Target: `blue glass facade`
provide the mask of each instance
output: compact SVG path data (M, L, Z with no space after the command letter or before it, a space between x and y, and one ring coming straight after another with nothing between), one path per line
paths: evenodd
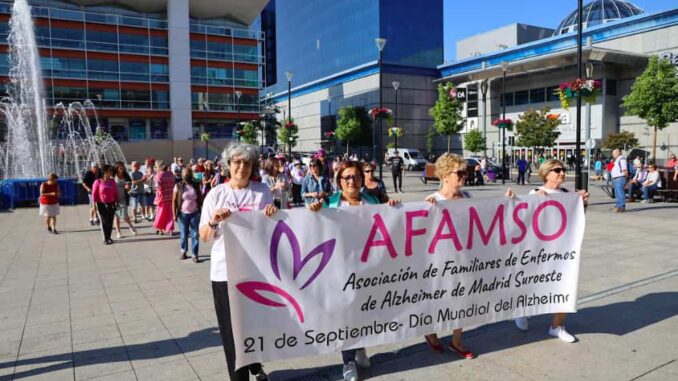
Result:
M294 72L293 87L315 81L377 60L378 54L374 39L382 36L388 40L383 56L384 64L410 66L435 69L443 60L443 0L430 0L423 6L404 0L319 0L311 2L300 0L287 0L275 2L275 28L277 84L267 90L276 93L286 91L285 71Z

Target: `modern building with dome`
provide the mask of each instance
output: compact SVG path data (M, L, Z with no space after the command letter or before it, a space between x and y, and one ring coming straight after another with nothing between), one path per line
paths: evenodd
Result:
M464 132L477 127L486 134L489 143L488 156L499 156L501 142L498 129L490 124L501 115L503 103L506 102L506 117L515 120L527 110L548 107L561 118L560 136L552 153L562 158L574 153L575 141L576 107L562 108L556 91L560 83L575 80L577 71L576 64L577 29L576 9L567 15L552 33L547 29L519 24L514 24L458 41L457 46L457 61L438 66L442 77L437 82L448 82L468 88L471 102L467 103L467 125ZM602 95L591 105L582 107L582 148L588 139L591 147L599 147L606 135L624 130L633 132L639 140L641 147L650 150L653 132L641 118L625 116L622 99L628 93L635 79L644 69L650 56L657 55L670 61L678 67L678 9L649 14L631 2L619 0L593 0L583 7L583 60L592 78L602 81ZM672 153L678 153L678 122L657 133L657 160L660 164ZM514 154L533 154L528 148L513 146L514 140L513 133L508 132L506 142ZM506 68L506 91L502 102L503 67Z

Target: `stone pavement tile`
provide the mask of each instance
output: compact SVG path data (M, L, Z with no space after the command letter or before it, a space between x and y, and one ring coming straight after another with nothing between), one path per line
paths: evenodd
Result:
M137 379L135 372L132 370L124 371L107 375L100 377L96 377L88 380L95 381L136 381Z
M637 375L639 381L657 381L674 380L678 379L678 358L666 364L662 364L657 368L642 375Z
M219 373L220 374L225 373L227 368L225 358L223 351L219 351L195 356L189 356L188 360L193 368L202 379L203 377Z
M145 367L152 366L166 362L186 358L174 341L168 339L140 345L128 346L128 353L133 366L135 370Z
M199 378L186 359L178 359L169 361L135 370L139 381L154 380L191 380Z
M4 356L0 355L0 380L11 380L11 377L14 372L15 364L17 357L16 355L12 356Z
M57 380L73 380L73 370L72 355L69 349L65 351L61 348L54 348L54 349L22 355L17 359L14 377L16 379L28 378L32 379Z
M7 357L16 356L19 352L21 342L20 338L16 340L0 340L0 358Z
M21 341L20 355L50 350L57 348L63 349L64 348L71 348L71 335L69 331L68 333L61 333L49 334L37 337L25 338Z
M221 371L221 372L213 374L207 375L201 375L200 378L201 381L221 381L228 380L229 378L227 371Z
M113 312L110 306L107 301L102 300L94 304L84 305L71 308L70 315L79 318L92 317L111 314Z
M0 342L8 342L21 340L24 330L23 328L14 328L10 329L7 329L0 331Z
M119 312L114 312L114 316L118 323L122 323L134 321L149 318L153 318L158 316L152 308L141 308L137 309Z
M83 288L73 289L72 288L70 292L71 298L83 298L94 297L104 299L106 298L106 293L102 285L97 286L90 286Z
M173 315L165 316L161 318L163 322L174 338L186 337L192 333L203 331L213 327L213 325L203 317L198 311L194 312Z
M113 314L106 314L104 315L99 315L92 317L85 317L71 316L71 329L74 331L116 324L115 318Z
M112 311L115 313L133 310L144 308L151 308L151 305L143 297L135 299L117 302L113 303L112 301L110 304Z
M7 330L21 328L21 329L25 326L26 322L26 316L27 312L24 311L23 314L19 313L9 315L7 316L0 316L0 324L3 330Z
M128 322L122 323L118 323L118 326L123 336L128 336L137 334L149 331L160 330L165 329L165 326L160 318L155 317Z
M217 327L213 327L206 330L191 333L187 336L174 338L182 352L188 356L198 356L210 353L217 352L221 353L223 356L223 347L220 335Z
M78 344L74 344L73 355L76 361L85 361L99 357L109 356L115 354L128 352L124 344L121 337L115 337L107 339Z
M171 340L172 338L169 332L164 327L160 329L133 334L127 335L123 335L123 341L127 347L134 346L143 344L147 344L159 341L167 340Z
M68 284L68 280L67 276L62 278L54 279L38 279L35 286L36 290L49 289L56 287L67 286Z
M65 333L70 333L71 328L70 325L70 321L66 320L62 321L42 324L29 326L26 327L23 335L24 339L33 337L37 337L50 334Z
M134 291L122 292L108 293L108 301L111 303L117 303L129 301L133 301L139 299L145 299L144 295L138 290L132 290Z
M95 327L83 329L81 330L73 331L72 335L74 344L80 344L114 338L120 337L120 333L117 325L113 324L108 325Z
M75 362L75 380L81 380L110 375L132 370L132 366L126 353L118 353L111 355L98 357L96 358L78 361Z

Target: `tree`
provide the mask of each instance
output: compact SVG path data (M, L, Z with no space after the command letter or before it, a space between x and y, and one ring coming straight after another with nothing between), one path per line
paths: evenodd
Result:
M298 127L292 118L286 120L284 124L278 129L278 140L283 146L288 145L290 153L292 149L296 144L298 137Z
M623 130L619 133L613 134L608 135L603 142L603 148L612 150L615 149L619 149L621 150L627 147L634 147L638 146L638 140L633 132Z
M455 87L450 83L438 84L438 99L433 107L429 111L430 116L434 119L434 125L437 132L439 134L448 136L448 146L447 151L450 152L451 146L451 136L460 132L464 126L464 119L462 116L463 103L452 94L456 95Z
M248 144L258 145L257 138L257 128L253 121L248 121L241 124L240 134L242 141Z
M550 107L545 107L538 111L531 109L519 116L519 120L515 123L516 141L517 146L532 147L549 147L554 145L560 133L557 129L561 122L558 115L549 113Z
M366 110L362 107L347 106L340 109L339 112L339 117L337 121L337 127L335 131L336 137L341 141L346 143L346 152L348 153L350 142L366 145L371 143L372 139L371 132L369 128L371 123Z
M678 79L675 67L667 60L661 60L656 56L651 56L645 71L634 81L629 94L623 97L623 103L626 110L626 115L634 115L643 119L654 128L652 158L656 160L657 130L666 128L669 124L678 121Z
M465 149L471 152L475 153L486 150L486 141L485 137L483 137L481 132L477 129L471 129L465 136L464 141Z

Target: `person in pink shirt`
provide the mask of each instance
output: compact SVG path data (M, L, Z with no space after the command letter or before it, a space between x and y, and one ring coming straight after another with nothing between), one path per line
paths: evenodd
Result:
M169 172L169 166L160 159L156 164L156 168L157 174L155 178L156 188L156 196L154 202L156 206L156 214L153 226L156 230L156 234L165 234L172 235L174 228L174 218L172 206L173 194L175 183L175 178L173 174Z
M113 168L109 165L105 165L102 170L102 177L95 181L92 187L92 198L93 202L96 206L98 215L101 222L101 228L105 244L109 245L113 243L111 236L116 209L117 205L118 195L117 185L113 179Z

